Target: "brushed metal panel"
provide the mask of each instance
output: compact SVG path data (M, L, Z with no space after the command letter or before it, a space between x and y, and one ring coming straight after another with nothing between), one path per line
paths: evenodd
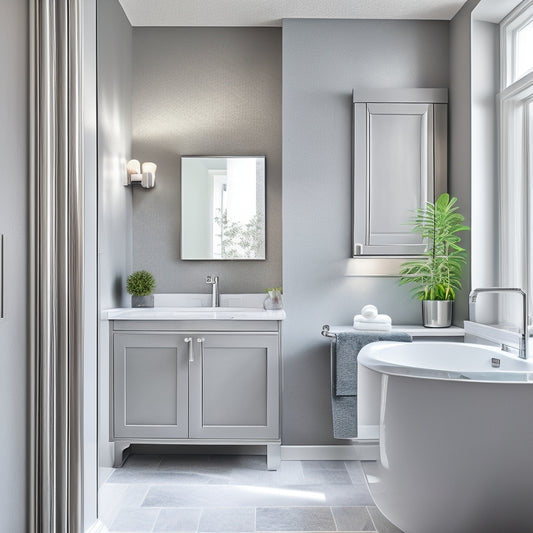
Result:
M30 401L30 478L28 531L42 533L63 533L82 530L82 504L83 340L83 298L84 226L83 161L81 91L81 26L80 0L53 2L29 1L30 127L30 299L31 303L30 326L31 378Z
M204 425L229 426L247 425L266 426L267 422L267 348L206 348L203 363L203 405L202 409Z

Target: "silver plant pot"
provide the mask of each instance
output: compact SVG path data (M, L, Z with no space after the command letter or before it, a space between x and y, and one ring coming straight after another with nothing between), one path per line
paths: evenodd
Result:
M434 300L422 300L422 307L423 323L424 327L433 328L443 328L451 326L452 316L452 307L453 301L449 300L440 301Z
M151 295L143 296L133 296L132 294L132 306L133 308L144 307L154 307L154 296L152 293Z

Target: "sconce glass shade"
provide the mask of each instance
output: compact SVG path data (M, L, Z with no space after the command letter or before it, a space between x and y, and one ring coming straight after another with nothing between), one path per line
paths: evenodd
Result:
M140 174L141 172L141 165L139 161L134 159L131 160L127 162L127 171L129 175L134 174Z
M126 186L136 182L140 183L143 188L151 188L155 186L155 173L158 166L152 162L146 162L142 164L136 159L133 159L127 162L127 173L123 179L123 185Z
M151 162L144 162L142 165L142 173L151 173L155 175L156 169L157 169L157 165L155 163Z

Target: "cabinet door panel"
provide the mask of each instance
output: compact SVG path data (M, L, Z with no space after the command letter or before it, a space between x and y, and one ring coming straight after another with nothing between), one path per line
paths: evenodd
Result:
M431 116L432 106L428 104L368 104L369 147L368 162L369 184L368 197L369 205L367 238L369 246L390 245L420 245L419 251L423 251L424 244L420 236L410 231L411 227L407 223L414 210L425 205L430 198L427 185L433 181L429 177L428 159L432 157L428 152L432 148L428 140L433 135L430 131L432 123Z
M447 91L443 89L359 89L354 91L353 212L353 256L401 256L419 255L425 251L426 244L419 235L412 232L411 220L415 209L425 207L426 202L433 202L438 195L446 190L447 172L446 139Z
M433 200L433 104L372 103L368 104L355 104L362 108L358 116L360 121L365 123L357 139L354 192L355 200L354 208L356 212L354 238L363 254L387 255L420 254L425 250L425 244L417 234L412 233L408 222L414 210Z
M115 334L114 349L113 379L114 383L114 437L134 438L185 438L188 433L188 369L183 345L183 337L172 334Z
M259 438L268 439L279 438L279 380L278 337L265 335L220 335L214 334L205 336L204 346L190 366L190 438Z

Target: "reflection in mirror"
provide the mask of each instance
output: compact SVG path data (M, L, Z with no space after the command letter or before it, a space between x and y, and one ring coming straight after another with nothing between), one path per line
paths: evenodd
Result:
M223 260L252 259L265 259L265 157L209 157L183 156L181 160L181 192L182 196L181 225L181 259L186 260L196 260L219 259Z

